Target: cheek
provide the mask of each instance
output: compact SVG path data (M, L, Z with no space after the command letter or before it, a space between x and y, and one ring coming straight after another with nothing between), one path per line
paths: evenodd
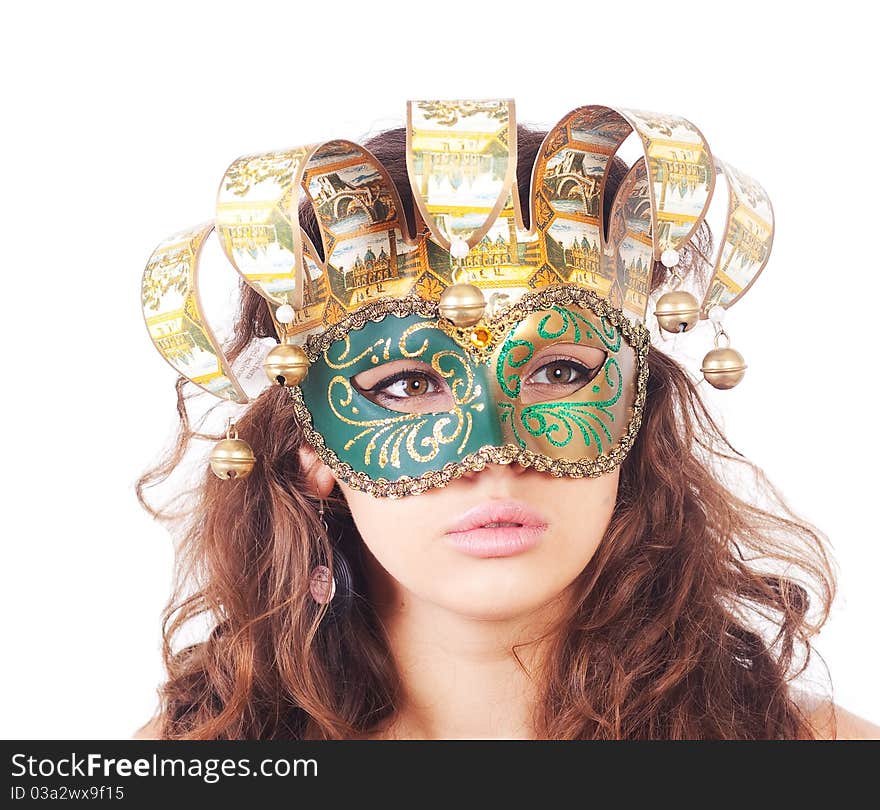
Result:
M548 502L554 503L555 531L554 550L565 562L566 576L573 580L592 558L603 538L616 504L620 470L619 466L610 473L593 478L561 479L552 481L544 494Z
M377 561L396 579L406 584L423 569L428 568L432 549L436 547L441 525L442 515L433 507L431 493L397 499L375 497L341 484L354 520L364 542Z

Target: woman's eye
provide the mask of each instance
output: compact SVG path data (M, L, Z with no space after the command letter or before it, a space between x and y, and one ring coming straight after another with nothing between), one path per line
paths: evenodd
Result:
M548 363L542 366L530 375L526 382L542 385L562 385L585 384L598 371L599 367L589 368L578 362L571 360L559 359Z
M414 371L410 372L404 372L386 380L381 381L369 390L382 396L398 398L409 398L422 396L429 393L435 393L438 389L437 384L426 374L419 372Z
M367 387L366 383L372 380L380 369L371 369L351 379L355 388L369 400L390 410L413 413L442 412L451 411L455 406L453 394L445 380L427 366L423 368L413 367L412 362L402 368L400 361L395 361L390 369L384 369L385 375ZM399 370L393 371L394 366Z

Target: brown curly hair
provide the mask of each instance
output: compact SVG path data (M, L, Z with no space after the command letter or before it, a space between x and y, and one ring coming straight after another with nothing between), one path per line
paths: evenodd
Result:
M836 586L824 535L794 514L764 474L728 442L685 369L652 345L646 406L637 440L622 464L616 505L602 543L572 588L578 594L572 614L555 638L538 711L538 737L553 739L640 738L811 738L814 732L788 688L811 660L811 638L826 621ZM158 725L164 739L345 739L365 736L393 717L400 683L381 623L367 599L362 541L337 484L329 501L330 532L324 530L296 450L305 442L285 389L274 385L265 390L236 423L240 434L253 448L259 461L248 479L222 482L206 468L189 507L176 556L175 587L162 615L163 655L168 678L159 689ZM170 521L180 517L149 505L144 490L170 477L194 440L220 439L192 428L187 409L187 380L176 383L179 433L167 456L137 481L138 501L155 517ZM337 548L350 564L354 597L345 611L332 611L309 598L309 573L317 563L332 566ZM364 143L390 171L412 226L413 209L405 162L405 128L382 132ZM229 356L234 360L255 337L275 336L265 301L242 283L242 303ZM518 182L523 199L528 199L531 170L546 132L518 126ZM771 497L772 510L740 498L724 478L733 465L754 474L754 493ZM712 238L704 224L683 252L683 268L699 273ZM189 621L206 618L211 628L205 639L188 645L175 643ZM313 210L303 204L299 220L316 245L321 245ZM615 158L608 183L606 210L627 166ZM667 269L656 263L650 290L663 285Z

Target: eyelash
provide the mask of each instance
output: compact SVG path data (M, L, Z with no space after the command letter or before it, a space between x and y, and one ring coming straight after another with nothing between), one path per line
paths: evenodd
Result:
M412 369L404 369L380 380L370 388L362 390L366 393L372 393L380 397L397 400L416 397L400 396L382 393L384 390L399 381L407 379L414 375L428 380L435 386L435 390L419 395L421 397L441 393L437 389L442 388L443 383L428 372ZM575 360L565 357L557 357L549 359L537 369L530 374L529 378L551 365L563 363L572 368L585 379L559 383L538 383L542 385L571 385L577 382L586 383L598 371L601 366L589 367Z
M372 393L378 396L390 399L399 399L414 398L416 397L399 396L383 393L384 389L389 387L396 382L415 376L427 379L438 389L442 387L442 382L429 373L424 371L413 369L405 369L391 375L379 381L370 388L362 389L366 393ZM440 392L437 390L433 390L419 396L427 396Z
M577 382L584 384L590 380L601 367L601 364L594 367L589 367L580 362L568 357L560 356L561 357L550 358L539 367L529 374L530 379L549 366L557 364L565 364L581 375L582 379L560 383L538 383L542 385L571 385Z

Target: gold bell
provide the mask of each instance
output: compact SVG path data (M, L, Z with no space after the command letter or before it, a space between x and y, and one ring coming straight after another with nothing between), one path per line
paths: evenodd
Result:
M226 438L217 443L210 454L210 467L217 477L225 480L243 478L247 477L253 469L256 459L252 449L246 441L238 438L237 430L232 429L234 424L231 419L227 427Z
M663 294L659 299L655 308L655 312L659 325L663 330L673 333L687 332L695 326L699 319L699 305L695 297L690 293L684 290L675 290Z
M310 364L308 357L303 349L297 345L283 342L273 348L268 354L263 365L265 372L270 380L284 386L289 387L297 385L306 377Z
M747 367L742 355L736 350L729 346L729 337L722 327L716 334L715 347L707 353L703 360L701 370L705 379L715 388L724 390L734 388L743 378ZM727 339L728 343L727 347L718 347L718 340L722 335Z
M439 311L441 316L451 321L455 326L462 327L474 326L484 315L486 304L482 291L474 285L467 283L455 283L443 290L439 300Z

